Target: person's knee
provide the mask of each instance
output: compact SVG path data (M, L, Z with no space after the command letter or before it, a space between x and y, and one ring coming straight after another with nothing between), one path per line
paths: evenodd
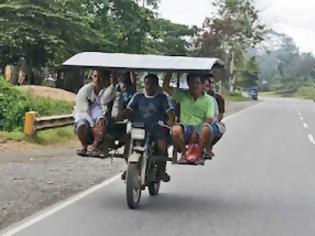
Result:
M178 137L182 135L183 134L183 130L181 126L177 125L172 128L172 133L173 137Z
M210 127L205 125L205 126L202 127L201 131L201 135L208 138L209 136L210 138L212 131L211 133L211 128Z
M164 140L158 140L157 142L158 148L161 152L165 152L167 148L167 142Z
M89 122L85 119L80 119L80 120L76 122L75 127L75 132L77 133L85 131L89 129L90 127Z
M105 119L99 119L97 122L96 126L100 129L105 129L106 125L106 123Z
M78 136L79 135L87 133L89 127L85 124L82 124L76 128L76 132Z

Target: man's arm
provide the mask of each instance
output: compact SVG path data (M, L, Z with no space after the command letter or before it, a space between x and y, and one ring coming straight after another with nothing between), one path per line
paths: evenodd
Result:
M137 94L135 94L132 98L127 106L127 107L122 113L119 117L118 120L120 120L129 119L132 115L133 113L138 111L138 107L139 95Z
M172 127L175 125L175 117L174 110L170 110L166 112L166 114L168 118L168 125Z
M80 119L85 119L89 122L91 127L95 126L93 120L89 114L89 110L90 104L87 98L87 94L88 86L86 85L80 89L76 97L76 106L75 110L74 115L76 121Z
M209 117L210 118L206 118L204 121L204 123L206 123L211 124L213 121L213 119Z
M169 98L166 94L163 94L162 97L162 102L161 100L163 107L163 108L168 119L168 122L167 122L169 126L174 126L175 124L175 118L174 107L173 107Z
M133 110L129 109L131 108L127 108L121 113L122 114L118 116L117 121L121 121L127 119L129 119L133 114Z
M221 122L224 116L224 113L219 113L218 117L218 121L220 121Z
M213 98L209 96L208 105L206 106L207 108L206 113L206 117L205 115L206 119L205 118L204 123L209 123L210 125L213 121L213 120L215 113L215 107L214 98Z
M225 111L225 102L224 98L220 95L219 96L218 102L219 110L218 120L221 122L223 118Z
M136 79L136 75L135 70L131 70L130 72L131 86L131 90L134 95L137 91Z
M117 84L118 78L118 74L116 70L114 70L113 69L112 74L110 81L112 86L115 86Z
M112 72L112 76L110 78L110 86L109 86L106 88L104 88L105 90L102 96L101 102L102 100L102 105L106 106L115 99L116 93L116 86L115 86L117 82L118 77L117 72L118 71L113 70Z
M185 93L186 91L182 89L178 88L174 88L170 86L170 82L172 75L171 73L166 73L165 78L164 76L163 86L163 90L175 100L178 102L181 102L184 97L186 96Z
M116 94L115 97L113 101L111 112L111 116L113 120L114 119L118 118L121 113L123 109L123 98L121 92L117 91L116 90Z
M172 75L173 74L169 72L165 74L163 84L163 91L167 93L171 96L172 94L172 90L174 89L170 86L170 82Z

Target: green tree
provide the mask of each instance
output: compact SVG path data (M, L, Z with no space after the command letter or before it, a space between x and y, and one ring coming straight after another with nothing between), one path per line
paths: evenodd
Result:
M264 86L268 84L268 87L277 90L295 89L305 85L309 82L315 82L315 57L310 53L300 53L293 39L284 34L280 34L276 32L272 31L268 33L268 38L270 38L271 42L267 40L264 44L264 53L260 50L251 54L252 56L256 56L261 72L259 76L261 82L264 82ZM274 41L278 42L276 46L272 45Z
M2 27L0 31L0 64L14 63L24 58L32 71L39 68L57 65L74 54L83 51L97 51L135 53L151 53L169 55L187 55L191 46L191 39L196 30L187 26L173 23L167 20L158 18L156 12L160 0L39 0L14 0L0 1L0 22Z
M194 35L195 30L185 25L175 24L168 20L157 18L156 12L154 11L158 6L159 1L156 0L146 1L144 5L150 8L143 7L143 1L127 0L95 0L91 1L86 1L85 5L92 15L94 15L94 22L93 27L101 32L106 40L110 42L107 46L107 51L115 52L136 53L150 53L170 55L180 55L187 54L187 50L190 46L188 39Z
M255 57L250 57L252 58L247 58L243 60L242 65L237 69L236 76L236 85L239 86L243 88L249 88L247 87L257 86L257 85L259 78L259 67L256 61Z
M213 4L215 11L212 17L206 18L203 25L200 36L196 39L196 45L198 48L197 52L199 56L204 56L219 57L225 61L228 64L230 75L229 83L230 91L233 91L235 82L235 68L241 65L247 48L253 47L264 39L265 30L265 26L259 22L259 12L255 7L253 0L216 0Z
M51 0L11 0L0 3L0 22L1 26L0 33L0 60L3 64L15 62L22 58L26 60L30 68L37 68L43 66L59 64L65 58L73 54L83 50L94 50L103 41L98 33L90 27L91 20L88 15L82 9L80 1L76 0L69 1L63 0L49 1Z
M103 49L110 52L140 53L145 52L145 42L147 37L150 32L150 22L156 17L153 11L145 7L139 5L139 1L131 0L95 0L91 1L85 0L84 5L89 13L93 18L93 28L100 32L107 43ZM157 4L157 1L151 1L150 4Z
M193 36L197 33L196 27L189 27L185 25L172 23L171 21L162 18L152 19L151 26L151 37L149 37L147 41L148 43L148 52L152 51L153 53L157 53L165 55L186 55L190 53L190 49L192 46L192 40Z

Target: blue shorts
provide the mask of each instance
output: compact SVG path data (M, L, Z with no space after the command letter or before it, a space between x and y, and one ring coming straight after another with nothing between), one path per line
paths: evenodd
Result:
M210 124L204 123L199 125L193 126L195 125L189 125L181 124L182 127L184 132L184 138L186 143L189 143L193 133L194 132L198 135L196 136L200 136L202 128L204 127L208 127L210 131L214 138L216 137L220 137L222 135L218 126L216 123Z
M224 133L221 133L220 129L216 121L215 123L211 124L211 126L213 138L214 139L221 137L223 134Z

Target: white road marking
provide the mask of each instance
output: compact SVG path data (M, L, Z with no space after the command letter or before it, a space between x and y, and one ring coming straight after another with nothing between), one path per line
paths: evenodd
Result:
M315 145L315 141L312 135L310 134L308 134L308 137L310 142Z
M298 114L299 116L303 116L302 115L299 111Z
M308 128L308 125L305 123L303 123L304 128Z
M305 119L302 117L299 118L303 121Z
M15 234L32 225L57 212L66 207L74 203L92 193L114 182L119 179L120 179L121 173L120 173L110 178L99 184L94 186L89 189L69 198L55 205L48 209L44 210L44 212L40 213L36 216L30 216L33 218L31 218L25 222L10 230L0 235L5 236L10 236Z
M121 173L118 174L108 179L103 182L88 189L80 193L62 201L35 214L15 224L0 232L0 236L11 236L42 220L55 213L82 199L92 193L116 181L121 178ZM259 104L263 104L262 103L258 103L256 104L251 106L233 114L223 119L222 121L225 121L241 113L250 109L251 109Z

